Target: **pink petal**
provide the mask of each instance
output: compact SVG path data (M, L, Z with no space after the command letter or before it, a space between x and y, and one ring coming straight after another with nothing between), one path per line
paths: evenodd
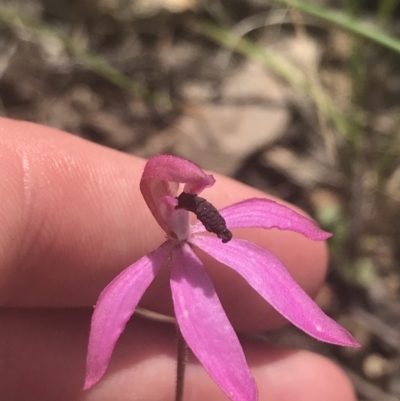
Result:
M320 229L315 222L284 205L271 200L258 198L252 198L229 206L221 210L220 213L224 218L229 229L251 227L269 229L276 228L282 230L289 230L297 232L313 240L325 240L332 235ZM191 228L192 233L201 232L205 231L204 227L200 222Z
M140 185L141 192L150 210L157 221L166 233L170 233L170 229L167 222L164 221L158 210L158 199L166 195L176 196L180 184L185 184L184 191L198 194L204 189L213 185L215 181L214 177L203 172L201 168L195 164L189 161L176 156L166 155L158 155L148 160L145 166Z
M212 237L198 235L192 237L191 242L220 262L232 268L238 273L269 303L287 319L300 329L319 340L339 345L353 347L359 346L358 342L343 328L325 314L318 306L302 289L294 280L284 265L272 254L259 246L244 240L232 240L225 244Z
M255 382L249 371L241 345L221 305L212 283L200 261L188 244L184 244L181 249L173 250L172 255L171 285L176 317L182 334L188 345L210 375L232 401L257 401L257 390Z
M102 292L98 300L92 317L91 326L86 364L86 375L84 389L87 389L94 385L104 374L108 365L117 340L124 329L126 324L130 318L143 294L158 272L169 255L172 246L170 242L165 242L161 247L142 258L121 272Z

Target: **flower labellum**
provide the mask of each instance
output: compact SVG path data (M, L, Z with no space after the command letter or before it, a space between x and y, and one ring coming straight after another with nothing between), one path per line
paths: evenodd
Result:
M174 208L178 209L181 208L193 212L196 216L203 224L207 231L217 234L218 238L221 238L224 244L232 239L232 233L227 229L225 220L214 206L205 199L193 194L183 192L176 198L178 201L178 205Z
M146 163L140 184L141 192L153 216L167 235L167 240L157 249L146 255L120 273L101 293L96 305L92 319L87 358L85 389L89 388L99 381L106 370L116 343L144 293L167 260L170 265L170 283L176 319L183 337L189 347L209 374L232 401L257 401L257 387L247 365L244 354L236 334L225 313L212 283L195 251L200 249L238 273L262 297L287 319L300 329L319 340L343 346L358 347L358 343L348 332L325 314L294 280L284 265L269 251L251 242L233 238L230 229L252 227L295 231L312 240L325 240L331 235L323 231L312 221L289 208L272 200L253 198L236 203L219 211L198 194L215 183L214 177L205 173L196 164L176 156L160 155L152 158ZM199 223L190 225L189 211L197 216ZM203 234L207 231L216 234L218 238ZM183 184L183 192L178 195L179 184Z

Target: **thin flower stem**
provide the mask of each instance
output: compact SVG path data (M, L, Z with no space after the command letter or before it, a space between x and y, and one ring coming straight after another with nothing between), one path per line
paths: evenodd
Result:
M182 335L178 325L176 325L177 339L177 359L176 382L176 390L175 401L183 401L185 372L187 359L187 345L185 340Z

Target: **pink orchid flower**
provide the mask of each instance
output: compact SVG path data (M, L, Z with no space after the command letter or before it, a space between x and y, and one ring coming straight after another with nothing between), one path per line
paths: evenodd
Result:
M237 336L226 315L204 266L194 251L200 249L234 270L246 280L250 286L287 319L300 329L319 340L339 345L352 347L360 345L347 331L326 315L322 311L295 281L282 263L271 253L256 244L240 239L231 239L232 235L229 229L251 227L268 229L275 228L295 231L313 240L325 240L331 235L323 231L312 221L287 207L271 200L253 198L228 206L219 212L209 203L196 195L215 183L214 177L205 173L194 163L174 156L160 155L150 159L145 166L140 185L143 196L153 215L167 236L167 240L158 248L122 271L101 293L93 314L88 350L85 389L93 386L105 373L117 340L122 332L144 293L163 265L168 261L170 268L170 282L176 320L185 341L209 374L232 401L257 401L257 387L247 365L245 357ZM194 225L189 224L189 211L193 211L201 222ZM179 184L184 184L182 193L178 196ZM204 235L207 231L213 232L219 237Z

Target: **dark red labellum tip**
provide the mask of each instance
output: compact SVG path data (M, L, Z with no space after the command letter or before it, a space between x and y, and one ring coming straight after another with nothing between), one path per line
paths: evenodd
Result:
M207 231L214 233L225 243L229 242L232 238L232 233L226 226L226 221L212 204L205 199L190 193L183 192L177 197L178 203L175 209L184 209L195 214L198 220L202 222Z

